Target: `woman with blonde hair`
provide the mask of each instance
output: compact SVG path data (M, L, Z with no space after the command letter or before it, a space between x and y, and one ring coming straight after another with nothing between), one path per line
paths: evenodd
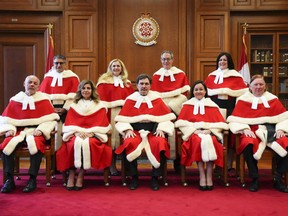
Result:
M112 59L109 64L106 73L102 74L99 79L97 85L97 90L101 101L105 104L108 109L108 114L112 128L111 140L112 150L116 149L120 143L119 133L115 130L115 123L114 118L119 112L127 96L128 96L134 92L134 89L130 80L128 80L128 72L123 62L119 59ZM116 154L113 155L112 163L110 167L110 172L112 176L120 175L116 168Z

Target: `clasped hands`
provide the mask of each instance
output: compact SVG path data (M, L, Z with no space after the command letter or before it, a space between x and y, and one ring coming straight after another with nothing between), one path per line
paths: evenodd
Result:
M254 132L249 129L244 129L242 133L246 136L249 137L256 138L256 136ZM275 136L277 140L278 139L285 136L285 134L283 130L277 130L274 135L274 138Z
M125 131L124 134L124 139L130 138L134 138L136 135L133 130L129 129ZM161 130L157 130L153 135L157 137L161 137L165 138L165 133Z
M89 138L94 136L94 133L90 132L92 133L79 132L75 132L74 135L77 137L79 137L83 139Z
M10 130L6 132L5 135L7 137L11 136L15 136L16 133L14 132L16 131ZM38 130L35 130L32 135L35 136L42 136L43 135L42 131Z

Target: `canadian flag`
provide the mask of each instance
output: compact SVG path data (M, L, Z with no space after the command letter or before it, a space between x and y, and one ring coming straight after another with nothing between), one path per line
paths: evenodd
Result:
M250 72L248 63L247 58L247 53L246 38L246 34L243 34L242 39L242 43L241 54L239 64L239 72L242 76L246 84L249 84L250 82Z
M50 70L53 65L54 49L54 45L53 38L50 34L49 39L48 50L46 62L46 67L45 71L46 73Z

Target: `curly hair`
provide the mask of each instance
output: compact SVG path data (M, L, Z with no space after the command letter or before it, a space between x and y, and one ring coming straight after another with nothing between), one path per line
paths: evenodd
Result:
M222 56L226 56L227 58L228 65L228 69L233 70L231 69L235 69L234 63L232 57L230 53L226 52L221 52L218 56L216 60L216 70L217 70L219 66L218 65L219 61Z

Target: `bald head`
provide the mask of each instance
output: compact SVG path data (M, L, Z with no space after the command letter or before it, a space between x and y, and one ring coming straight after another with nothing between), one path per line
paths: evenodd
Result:
M40 82L39 78L34 75L30 75L28 76L27 76L24 82L25 93L29 96L34 95L37 91L40 84Z

